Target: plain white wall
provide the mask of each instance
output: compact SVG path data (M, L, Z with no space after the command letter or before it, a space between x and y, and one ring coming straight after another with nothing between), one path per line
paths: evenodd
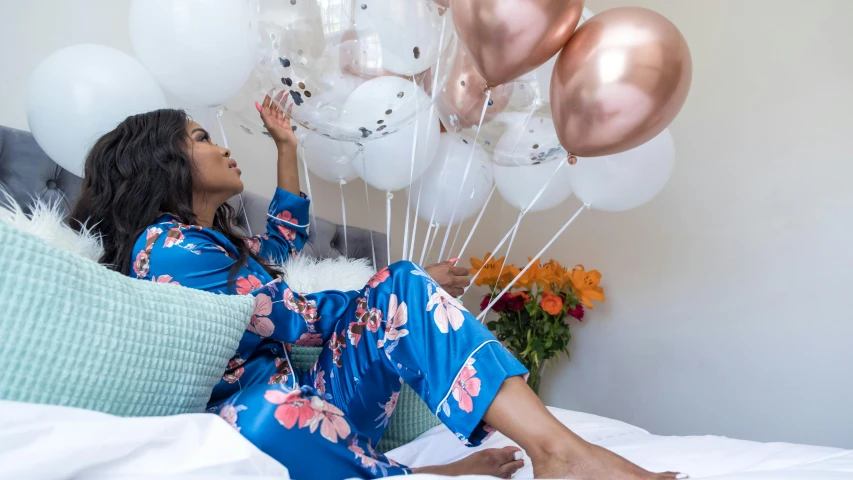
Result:
M853 173L853 156L848 151L853 105L853 3L846 0L587 0L593 12L626 4L647 6L671 18L686 35L694 56L694 85L686 107L672 127L680 155L671 183L653 203L623 214L586 212L546 255L567 264L582 263L602 271L609 301L592 310L582 325L573 324L572 358L549 368L543 393L549 404L615 417L664 434L718 434L760 440L781 440L853 447L853 377L847 372L853 361L849 340L853 335L853 257L851 253L853 196L847 182ZM39 61L58 48L82 42L107 44L132 53L127 31L128 0L0 0L0 124L26 129L26 80ZM243 167L247 190L268 194L274 186L274 150L270 142L248 136L226 123L231 148ZM574 200L560 208L527 217L510 256L517 261L537 251L578 206ZM491 249L517 214L498 200L489 209L468 252L473 256ZM311 179L319 215L340 221L338 186ZM367 226L363 184L359 180L345 187L350 223ZM383 230L384 196L371 189L373 226ZM401 226L405 215L402 197L395 200L394 225ZM479 302L475 290L465 298L472 308ZM393 249L399 251L400 231L395 229Z

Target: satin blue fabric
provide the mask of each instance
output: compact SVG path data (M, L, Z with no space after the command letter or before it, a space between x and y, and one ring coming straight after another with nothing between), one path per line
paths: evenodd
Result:
M492 430L481 420L505 378L528 372L459 302L444 291L419 265L402 261L378 272L361 291L328 291L303 295L292 291L285 283L271 277L258 262L249 259L233 277L229 271L240 256L235 246L216 230L183 224L173 215L165 214L141 235L134 247L132 276L143 280L172 283L217 293L253 295L256 299L255 312L235 354L210 399L209 410L219 414L262 450L288 467L293 478L369 478L404 474L410 471L374 449L385 430L396 405L402 383L410 385L448 427L466 444L478 445ZM247 240L247 244L262 260L280 264L300 251L308 237L308 199L278 189L270 205L266 233ZM308 372L293 368L288 353L291 344L325 346L317 362ZM180 321L180 309L176 309L176 322Z

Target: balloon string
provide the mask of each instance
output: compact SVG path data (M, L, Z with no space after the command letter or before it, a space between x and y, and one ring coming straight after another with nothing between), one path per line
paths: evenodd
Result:
M483 264L470 281L468 286L464 289L463 294L473 285L476 279L486 265L494 258L496 254L512 234L519 224L516 222L498 243L498 244L488 255L486 259Z
M460 253L456 257L457 259L461 259L469 243L472 238L489 203L496 189L496 183L492 188L471 229L462 247ZM458 260L456 263L458 264Z
M427 248L432 230L433 226L432 222L429 222L427 231L426 232L420 258L418 264L423 265L426 253L427 253Z
M471 149L462 178L460 190L454 203L453 208L444 238L439 256L440 260L443 257L444 252L457 209L470 169L472 162L481 127L485 117L488 106L490 101L491 89L487 89L486 95L474 140L471 145Z
M449 161L450 150L449 148L445 154L441 171L439 174L439 184L443 185L444 183ZM423 265L425 254L428 258L427 243L430 239L428 233L424 240L424 244L419 264ZM429 223L429 228L432 228L438 204L438 199L433 203L433 207L431 213ZM435 235L438 231L438 228L435 229ZM421 181L421 186L424 184ZM438 192L441 192L440 187ZM430 244L430 251L432 247Z
M563 166L563 162L560 163L545 183L536 194L528 206L520 211L519 220L509 230L498 244L492 251L484 262L484 266L495 256L495 252L499 250L510 236L514 234L514 232L518 227L520 219L524 217L528 213L530 208L535 204L544 192L556 174ZM483 267L482 266L472 278L468 286L464 289L463 294L470 288L481 271Z
M391 201L395 195L390 191L386 191L386 232L387 264L390 265L391 263L391 241L390 243L391 235Z
M441 227L440 224L436 224L432 239L431 240L429 247L426 254L428 260L430 254L432 250Z
M238 194L240 202L240 207L244 218L247 234L248 232L248 237L252 237L253 235L251 227L246 210L242 193ZM214 115L217 121L220 132L221 137L223 146L227 149L229 148L227 139L221 119L219 112L215 109L213 109Z
M539 105L539 92L535 92L535 97L532 106L525 119L523 129L520 130L512 149L510 153L510 157L516 165L520 165L514 158L514 154L517 147L522 137L524 131L528 129L528 125L533 115L537 109Z
M368 228L370 237L372 257L374 270L378 270L376 260L376 251L373 232L372 227L372 217L369 196L369 188L367 183L365 180L364 184L365 188L365 196L367 208L368 222ZM363 151L359 150L360 154L361 152L363 168L366 173L366 161L363 154Z
M423 187L423 181L419 185L412 232L411 244L408 258L410 261L414 259L414 253L416 241L418 218ZM428 127L433 124L435 101L438 89L434 89L431 93L431 104L427 131L429 136L433 130ZM438 80L441 63L441 58L440 54L436 61L435 71L432 85L438 85ZM445 35L447 20L446 15L442 19L442 23L439 40L439 47L443 44L443 40ZM429 137L426 142L429 144ZM421 263L424 261L422 256ZM432 223L432 217L429 222ZM435 210L433 208L433 216ZM426 236L428 240L429 235Z
M410 166L410 171L409 186L414 182L414 168L417 154L419 121L419 115L416 115L415 118L412 151ZM411 210L407 201L406 206L406 215L403 240L402 256L402 260L408 260L407 254L409 249L409 226ZM412 76L413 92L413 96L415 100L415 111L419 112L418 92L418 88L414 73ZM417 220L413 221L416 225Z
M545 252L557 239L573 222L581 213L584 209L588 209L591 205L587 204L583 204L575 213L532 259L503 289L500 293L494 296L486 308L478 315L477 320L482 322L486 315L498 300L510 290L520 277L524 275L535 262L539 262L541 257Z
M305 150L304 141L299 144L300 157L302 157L302 161L304 169L304 173L308 198L310 199L310 207L311 223L316 229L316 217L315 202L312 193L309 170L307 164L307 160L305 157Z
M511 249L513 245L523 217L525 216L523 211L519 213L516 222L512 230L512 234L504 256L508 260ZM502 262L497 276L496 285L499 284L503 272L506 265L506 261ZM490 302L493 301L495 292L493 290L490 298Z
M348 248L347 227L346 208L345 204L344 195L343 185L347 183L342 177L339 184L341 199L342 216L344 237L345 249L345 257L348 257Z

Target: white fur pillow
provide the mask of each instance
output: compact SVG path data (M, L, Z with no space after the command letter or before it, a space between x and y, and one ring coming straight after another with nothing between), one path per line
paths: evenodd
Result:
M50 245L59 249L74 253L96 262L102 257L103 249L100 237L89 229L78 233L64 222L66 216L62 213L59 202L47 203L40 200L33 202L30 216L26 215L18 203L4 190L0 199L0 222L7 224L19 231L33 235L43 240Z
M306 256L299 256L284 263L281 267L283 271L283 279L294 291L305 294L320 292L326 290L337 290L344 291L361 289L376 272L367 259L351 259L343 257L323 259L317 259Z
M56 202L52 204L39 201L33 203L31 216L27 216L15 200L5 193L5 199L0 206L0 222L8 224L17 230L37 236L53 247L80 255L96 262L101 258L103 251L102 244L99 236L89 230L78 232L68 226L65 222L65 216ZM326 290L339 290L344 291L361 289L375 272L367 259L350 259L342 257L318 260L307 256L300 256L284 263L281 267L284 281L295 291L303 294L320 292Z

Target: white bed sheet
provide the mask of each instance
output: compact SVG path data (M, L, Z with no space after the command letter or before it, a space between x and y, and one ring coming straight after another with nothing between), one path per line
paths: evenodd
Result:
M706 478L718 480L758 479L793 480L853 479L853 451L832 448L778 443L760 443L715 436L687 437L668 437L652 435L640 428L621 422L593 415L557 409L550 409L558 418L586 440L607 448L652 471L677 471L689 474L691 478ZM389 457L412 467L458 460L472 451L461 445L453 434L441 425L426 433L413 442L387 453ZM479 448L498 448L515 444L503 436L497 433ZM525 467L517 473L515 478L532 478L532 467L527 457ZM439 477L423 475L418 477L426 479Z
M0 479L47 479L160 478L230 480L247 479L288 479L288 470L257 449L217 416L205 414L149 418L121 418L86 410L0 401ZM718 437L661 437L624 423L588 414L552 409L559 419L584 438L618 453L648 469L656 471L675 470L690 474L692 478L708 478L718 480L822 480L853 479L853 451L830 448L778 443L758 443ZM436 427L412 443L388 453L390 457L411 466L446 463L463 457L474 451L461 445L453 434L444 427ZM497 433L480 448L503 447L513 443ZM532 478L532 467L527 464L515 478ZM419 475L408 478L436 479L440 476Z
M237 480L246 478L288 480L289 476L286 468L256 448L218 416L207 414L184 415L165 417L123 418L81 409L0 401L0 479L94 479L151 478Z

